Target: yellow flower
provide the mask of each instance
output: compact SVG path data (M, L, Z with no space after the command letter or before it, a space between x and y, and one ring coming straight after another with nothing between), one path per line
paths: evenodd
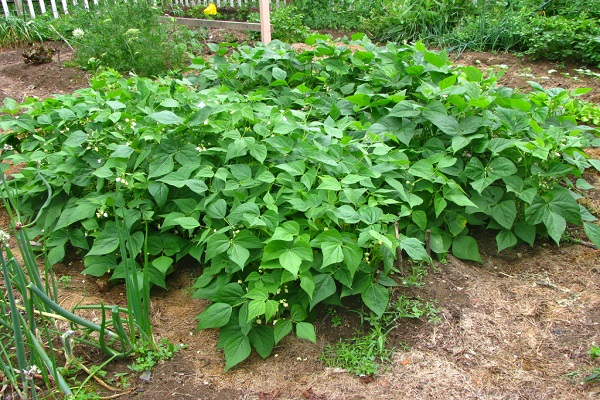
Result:
M217 13L217 9L215 4L211 3L204 9L203 13L206 15L216 15Z

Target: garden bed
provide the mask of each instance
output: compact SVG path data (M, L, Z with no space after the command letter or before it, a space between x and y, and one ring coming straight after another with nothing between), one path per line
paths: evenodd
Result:
M224 361L222 352L216 351L217 331L194 332L197 314L207 305L206 301L190 298L190 286L202 271L192 262L181 262L167 281L168 290L154 289L152 311L156 335L187 346L173 359L155 367L148 383L140 381L137 374L127 370L126 363L109 365L107 379L125 372L131 393L125 398L288 399L494 398L564 399L594 398L600 390L598 385L582 385L581 381L592 365L587 352L592 344L600 344L600 252L589 247L568 244L558 247L549 242L539 242L535 249L523 245L497 255L494 238L481 235L480 247L484 263L463 262L449 256L445 263L436 263L424 278L425 286L409 288L407 294L428 301L437 301L438 321L402 320L389 336L396 349L390 366L373 380L363 380L323 365L318 359L325 345L351 335L360 325L356 314L338 309L339 323L332 323L332 314L323 309L316 323L317 345L290 336L285 338L265 362L255 355L229 373L223 373ZM27 96L46 97L56 93L68 93L86 85L85 73L63 66L68 51L63 49L60 62L35 66L22 64L21 49L0 53L0 102L5 96L20 100ZM509 67L500 83L529 91L528 81L533 80L546 87L594 87L585 99L600 103L600 79L575 70L581 68L539 61L533 62L510 55L483 53L465 53L456 62L483 68L501 65ZM78 304L85 292L85 303L125 304L124 288L79 275L84 266L75 256L56 266L56 273L62 278L62 304L67 308ZM600 191L588 191L590 208L597 216L600 212ZM81 353L84 362L91 365L101 361L102 355ZM585 178L596 186L600 185L600 177L591 174ZM8 225L4 215L0 220L4 229Z

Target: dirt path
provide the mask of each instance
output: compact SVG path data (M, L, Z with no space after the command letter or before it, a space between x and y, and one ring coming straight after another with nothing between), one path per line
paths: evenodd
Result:
M174 359L154 368L149 383L143 383L123 364L114 364L108 373L129 372L128 381L137 391L123 398L143 399L382 399L598 399L600 385L581 385L582 378L593 365L586 353L592 344L600 345L600 251L578 245L557 246L541 243L534 249L522 246L513 251L496 254L494 240L484 238L481 243L484 263L464 263L451 257L430 269L424 288L408 290L409 294L427 300L438 300L439 322L403 321L390 335L397 349L387 370L370 383L326 367L318 360L324 345L350 335L358 325L357 315L340 309L341 326L333 326L326 313L316 322L318 345L287 336L266 362L255 355L239 367L223 375L224 361L222 353L216 350L217 331L194 332L196 322L194 318L207 304L203 301L190 298L190 286L201 272L196 265L180 265L177 272L168 278L169 291L155 290L152 307L156 335L187 346ZM21 50L0 52L0 102L5 96L20 100L27 96L45 97L57 93L68 93L87 84L86 73L61 64L69 55L64 47L60 62L36 66L22 64ZM527 80L535 80L546 87L595 87L586 98L600 103L600 80L580 73L553 63L530 62L514 56L485 53L465 53L457 62L484 68L500 65L509 66L502 84L528 91ZM74 259L56 267L57 275L72 277L63 293L64 305L77 304L85 292L84 303L124 303L123 286L110 287L77 274L83 269L80 260ZM589 201L600 216L600 193L594 190ZM84 362L92 364L102 359L101 355L87 354ZM600 186L600 178L588 175L587 180Z

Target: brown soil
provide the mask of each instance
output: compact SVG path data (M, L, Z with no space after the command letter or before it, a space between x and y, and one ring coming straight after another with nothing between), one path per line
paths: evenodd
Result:
M322 313L316 323L318 343L314 344L291 337L285 338L266 361L253 354L250 359L228 373L223 373L224 359L222 352L215 350L218 335L216 331L195 332L195 318L208 303L190 297L192 284L201 271L196 265L181 263L168 280L169 290L153 290L152 312L156 335L186 346L174 358L155 367L148 384L138 380L139 375L128 370L126 362L110 365L107 380L116 373L128 372L129 393L121 398L134 399L510 399L598 399L600 385L582 384L582 377L595 365L586 353L592 344L600 345L600 251L579 245L556 246L541 242L534 248L523 246L497 255L493 238L481 239L484 263L464 263L450 256L446 263L438 263L430 270L424 288L407 290L409 295L436 302L440 312L438 322L403 320L389 335L397 349L388 368L370 382L324 367L318 358L325 344L350 335L360 325L356 314L341 309L342 326L334 327L327 312ZM22 64L22 49L0 52L0 99L11 97L20 100L28 96L46 97L58 93L68 93L86 85L86 74L78 69L64 67L69 51L62 46L61 60L39 66ZM546 87L593 87L586 99L600 103L600 79L584 76L573 70L576 66L529 60L505 54L465 53L456 62L482 67L505 65L509 68L501 82L516 89L529 90L528 80L534 80ZM79 275L83 267L75 256L56 268L57 276L71 276L70 284L62 290L62 304L68 308L80 302L90 304L125 304L124 289ZM79 349L84 362L90 365L101 362L102 356ZM589 202L600 216L600 190L589 193ZM587 179L598 185L600 178L592 174ZM5 214L0 220L2 227L7 225Z

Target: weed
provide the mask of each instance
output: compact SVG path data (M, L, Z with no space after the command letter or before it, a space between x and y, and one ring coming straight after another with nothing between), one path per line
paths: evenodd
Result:
M72 280L72 277L68 275L62 275L58 280L59 284L60 282L62 286L62 288L66 289L69 288Z
M599 358L600 356L600 347L595 345L593 345L589 348L591 349L588 351L589 356L593 359Z
M157 345L156 347L145 347L139 348L134 362L129 367L132 371L141 372L146 371L151 369L158 363L165 360L170 359L181 349L185 346L178 346L174 345L164 338Z
M373 375L378 373L382 365L390 361L393 352L385 347L385 338L378 332L374 330L368 333L358 332L351 338L346 340L341 340L335 344L326 346L320 358L326 366L344 368L350 373L357 375Z
M338 327L342 325L343 321L341 317L335 308L330 307L327 311L329 315L331 318L331 323L333 327Z

